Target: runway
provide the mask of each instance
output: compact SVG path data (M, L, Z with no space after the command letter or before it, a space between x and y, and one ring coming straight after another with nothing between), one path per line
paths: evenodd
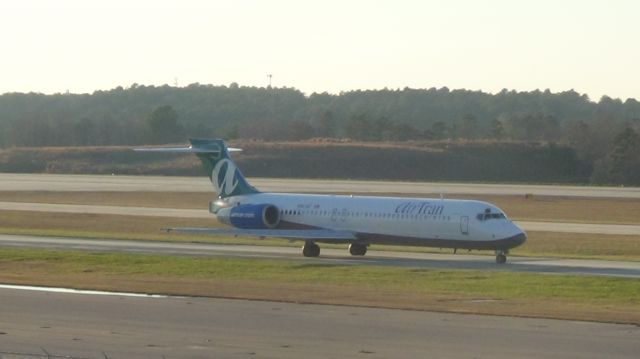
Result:
M391 252L371 250L363 257L354 257L348 254L347 245L343 250L323 248L319 258L303 258L299 248L243 245L225 245L197 243L146 241L43 237L19 235L0 235L0 246L7 247L36 248L134 253L151 254L199 256L220 256L238 258L273 259L285 259L331 265L377 265L419 268L456 269L491 271L508 271L538 273L572 275L590 275L633 278L640 278L640 262L636 262L550 258L518 257L510 256L508 264L503 266L496 265L492 256L482 255Z
M45 212L70 213L83 213L117 215L170 217L179 218L192 218L215 219L215 215L211 214L207 210L189 209L182 209L121 206L89 205L61 204L14 202L0 202L0 210L36 211ZM567 233L601 234L614 235L640 235L640 225L597 224L587 223L545 222L522 221L516 221L517 224L526 231L558 232Z
M248 178L250 182L260 190L278 192L349 193L431 194L523 195L527 194L551 196L630 198L640 199L640 188L543 185L494 184L441 183L437 182L403 182L385 181L290 179L266 178ZM172 192L203 192L212 193L212 187L205 176L197 177L149 176L62 175L46 174L17 174L5 173L0 175L0 189L7 191L145 191Z
M90 358L306 358L425 358L636 358L640 347L640 328L636 326L566 321L436 313L337 306L199 298L149 298L37 292L13 289L0 289L0 357L4 357L1 352L44 353Z

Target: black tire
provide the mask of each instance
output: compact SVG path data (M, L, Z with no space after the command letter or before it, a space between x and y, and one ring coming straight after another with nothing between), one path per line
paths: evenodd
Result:
M320 247L316 244L312 242L308 242L307 244L306 242L302 249L303 256L308 257L318 257L320 253Z
M312 256L314 257L318 257L320 254L320 248L317 244L313 244Z
M349 251L351 255L356 256L363 256L366 254L367 250L367 246L363 244L355 243L353 243L349 245Z
M496 263L499 264L505 264L507 260L507 259L506 255L502 254L498 254L497 256L496 254Z

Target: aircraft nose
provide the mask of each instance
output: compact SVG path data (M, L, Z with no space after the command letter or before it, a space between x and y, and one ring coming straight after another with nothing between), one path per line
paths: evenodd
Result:
M520 232L513 237L513 241L518 245L521 245L526 242L527 236L525 232L521 230Z
M514 235L511 236L511 239L514 244L518 246L521 245L526 242L527 238L527 235L525 231L516 224L512 222L512 228Z

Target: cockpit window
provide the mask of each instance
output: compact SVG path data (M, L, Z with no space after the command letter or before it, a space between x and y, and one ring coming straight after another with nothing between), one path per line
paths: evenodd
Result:
M487 212L483 213L481 213L477 215L477 219L481 221L485 220L496 219L506 219L506 217L504 213L500 212L493 213Z

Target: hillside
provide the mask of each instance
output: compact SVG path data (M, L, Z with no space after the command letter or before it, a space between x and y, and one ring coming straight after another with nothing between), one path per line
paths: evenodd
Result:
M586 163L579 160L574 151L567 147L513 142L411 142L374 144L368 143L321 141L285 142L233 141L231 145L243 148L243 152L233 155L239 166L247 176L266 177L365 179L377 179L423 181L476 181L499 182L588 183L591 170ZM115 146L70 148L59 147L37 148L14 148L0 151L0 172L132 174L202 175L198 160L192 156L142 153L135 153L128 148Z
M0 95L0 148L16 152L15 156L27 156L12 147L87 146L92 161L82 159L81 150L70 150L76 157L63 161L10 164L16 159L7 159L3 168L32 168L39 171L109 171L109 160L93 168L94 160L128 158L95 146L124 146L183 142L188 137L227 138L236 141L260 140L276 143L292 143L320 138L350 143L347 147L315 145L330 153L327 158L300 148L282 158L303 154L307 157L297 158L300 176L353 176L370 178L405 176L412 178L424 178L497 180L501 178L528 181L568 181L633 185L640 185L640 102L634 99L619 100L604 96L596 102L574 91L555 93L540 91L519 92L504 90L496 94L444 88L353 91L337 94L315 93L308 96L293 88L269 88L244 87L234 83L228 86L218 86L194 84L184 87L134 85L86 94L57 94L53 95L10 93ZM271 175L282 172L273 154L248 163L248 170ZM151 167L139 167L136 160L127 160L129 164L117 171L154 171ZM495 164L506 164L511 168L521 169L505 177ZM375 149L393 142L399 148L393 154ZM379 163L386 161L404 174L391 173ZM326 175L313 165L304 165L310 159L326 168ZM424 164L415 169L412 160L419 160ZM158 162L155 167L159 171L168 165ZM169 171L185 171L171 165Z

